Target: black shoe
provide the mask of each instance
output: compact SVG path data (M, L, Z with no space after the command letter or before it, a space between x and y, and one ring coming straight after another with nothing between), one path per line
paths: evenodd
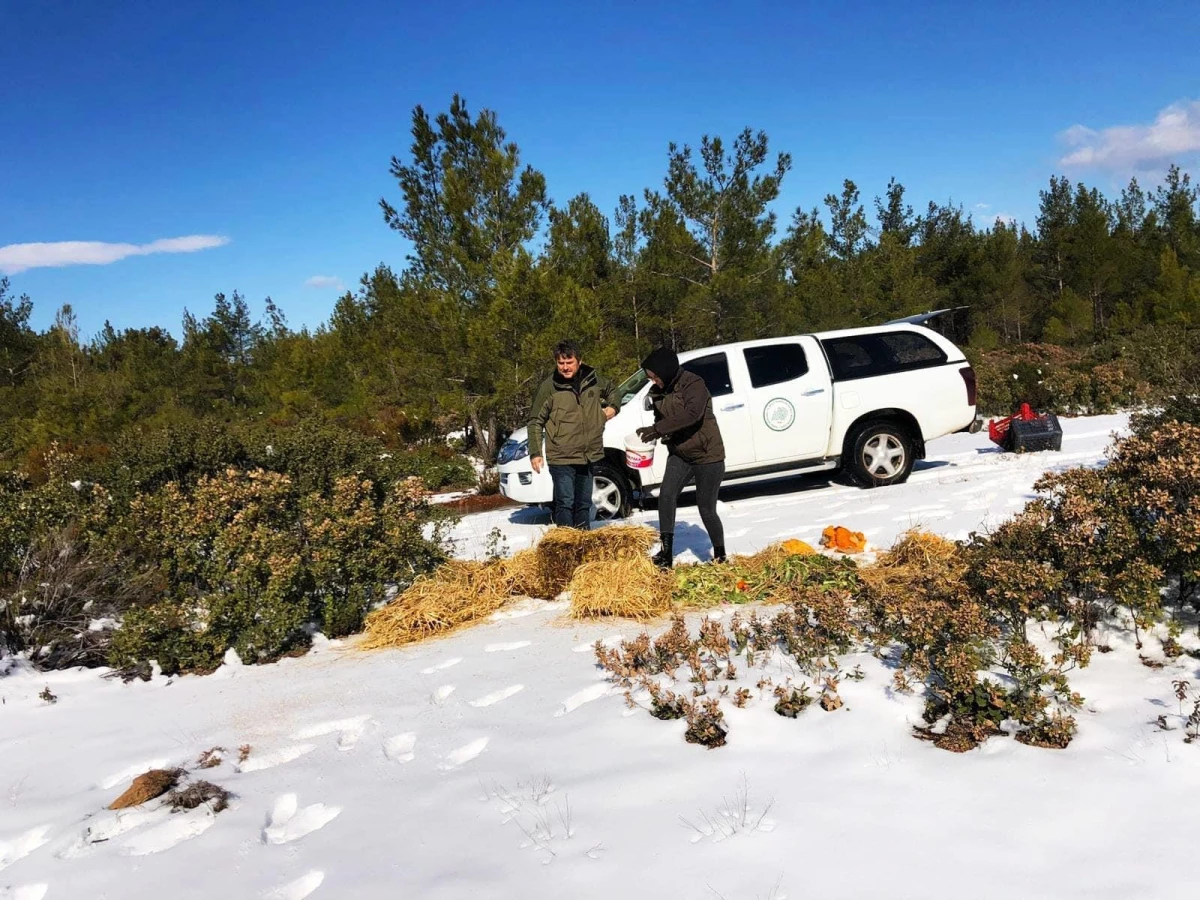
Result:
M719 563L725 563L727 560L725 549L723 545L714 545L713 550L713 561Z
M660 535L661 549L652 559L653 563L657 566L664 569L670 569L673 564L673 535Z

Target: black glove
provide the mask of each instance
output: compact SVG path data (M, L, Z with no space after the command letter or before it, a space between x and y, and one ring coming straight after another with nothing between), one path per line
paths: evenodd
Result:
M659 436L654 426L644 426L636 430L636 433L639 438L644 441L651 441L659 437Z

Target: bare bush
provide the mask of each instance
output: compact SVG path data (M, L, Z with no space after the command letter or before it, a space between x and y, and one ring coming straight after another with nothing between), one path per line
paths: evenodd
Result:
M21 566L10 586L0 594L0 638L12 652L25 652L32 664L41 670L102 665L120 614L138 594L143 582L124 573L119 565L102 552L88 547L75 526L66 526L36 539L22 556Z

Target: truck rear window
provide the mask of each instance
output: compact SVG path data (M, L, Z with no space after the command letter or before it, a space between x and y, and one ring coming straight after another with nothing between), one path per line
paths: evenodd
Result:
M826 339L821 342L829 358L835 380L843 381L877 376L941 365L948 361L946 354L929 339L915 332L897 331Z

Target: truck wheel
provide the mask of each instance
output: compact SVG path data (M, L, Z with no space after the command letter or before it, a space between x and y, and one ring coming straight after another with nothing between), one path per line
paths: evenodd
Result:
M628 517L630 509L631 491L628 480L617 467L604 460L593 465L593 503L596 519L605 520Z
M854 483L865 488L885 486L902 483L908 478L915 460L913 441L905 427L891 420L877 420L864 423L847 439L848 459L844 461L844 470Z

